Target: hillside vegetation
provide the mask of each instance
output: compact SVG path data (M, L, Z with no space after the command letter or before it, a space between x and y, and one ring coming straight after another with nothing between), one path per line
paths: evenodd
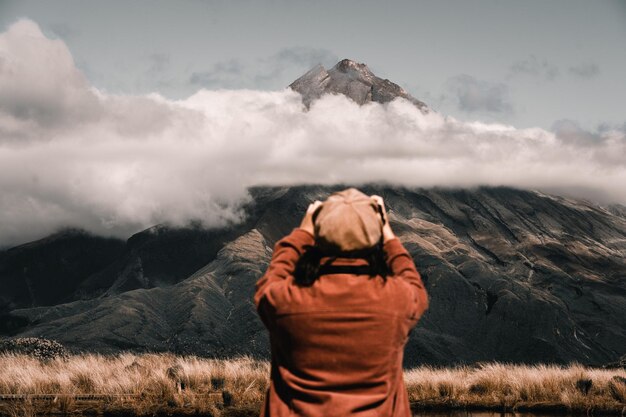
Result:
M42 360L25 355L5 353L0 356L0 410L5 415L27 415L37 413L75 412L82 413L111 413L133 415L151 415L165 413L191 414L198 413L217 416L258 414L269 382L270 363L245 356L224 360L165 354L139 354L124 353L116 355L85 354ZM588 414L622 413L626 404L626 370L595 369L576 364L566 366L548 365L509 365L492 362L451 368L438 368L426 366L405 370L405 381L413 408L565 411Z

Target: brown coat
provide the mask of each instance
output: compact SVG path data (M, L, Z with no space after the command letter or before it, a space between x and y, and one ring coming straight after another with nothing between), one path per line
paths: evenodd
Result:
M308 416L313 417L356 416L407 417L411 415L402 369L403 354L408 335L428 306L428 297L420 276L411 257L397 237L384 243L385 257L392 273L384 284L382 277L342 273L321 275L310 288L295 285L293 274L296 263L307 245L315 244L313 235L301 228L294 228L291 233L276 243L271 262L266 272L257 282L254 301L262 321L269 330L271 346L271 377L260 417ZM367 265L365 258L337 258L331 263L335 265Z

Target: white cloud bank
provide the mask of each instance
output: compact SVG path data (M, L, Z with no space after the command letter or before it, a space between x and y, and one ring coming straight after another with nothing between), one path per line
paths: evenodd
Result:
M185 100L171 101L158 95L140 96L114 95L94 89L76 67L64 42L46 38L34 22L22 19L0 35L0 245L13 245L44 236L62 226L82 227L98 234L124 236L163 221L181 225L194 218L209 226L240 219L240 205L249 198L245 187L262 184L386 182L412 186L469 186L481 184L526 187L580 187L604 193L619 202L626 202L626 142L623 128L593 134L582 131L570 123L562 123L556 133L540 129L517 129L506 125L462 122L433 113L424 115L404 99L381 105L374 103L360 107L342 96L327 96L317 102L305 113L298 94L288 89L269 92L246 90L201 90Z

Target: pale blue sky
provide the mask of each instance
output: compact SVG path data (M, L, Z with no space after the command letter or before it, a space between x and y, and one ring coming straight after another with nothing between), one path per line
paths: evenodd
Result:
M200 88L244 88L270 90L283 88L317 62L331 67L338 59L349 58L366 63L378 75L396 82L440 112L466 120L498 121L521 127L539 126L550 129L558 120L569 119L592 131L602 124L623 125L626 121L626 80L626 1L405 1L315 1L133 1L0 1L0 25L3 29L19 18L29 18L38 23L47 35L61 39L69 46L77 65L96 87L117 93L144 93L156 91L170 98L184 98Z

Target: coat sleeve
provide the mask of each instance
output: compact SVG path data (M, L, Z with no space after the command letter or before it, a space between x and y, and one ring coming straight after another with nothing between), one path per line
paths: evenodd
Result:
M428 308L429 304L429 298L419 273L412 258L406 249L397 237L396 237L384 243L385 258L393 276L403 280L411 286L413 293L413 301L410 312L410 318L417 321Z
M256 282L254 300L255 305L262 319L265 323L264 313L267 309L265 297L268 290L273 283L280 282L291 276L295 270L296 263L309 245L314 245L315 239L313 235L304 229L298 227L293 229L291 233L276 242L270 263L264 275Z

